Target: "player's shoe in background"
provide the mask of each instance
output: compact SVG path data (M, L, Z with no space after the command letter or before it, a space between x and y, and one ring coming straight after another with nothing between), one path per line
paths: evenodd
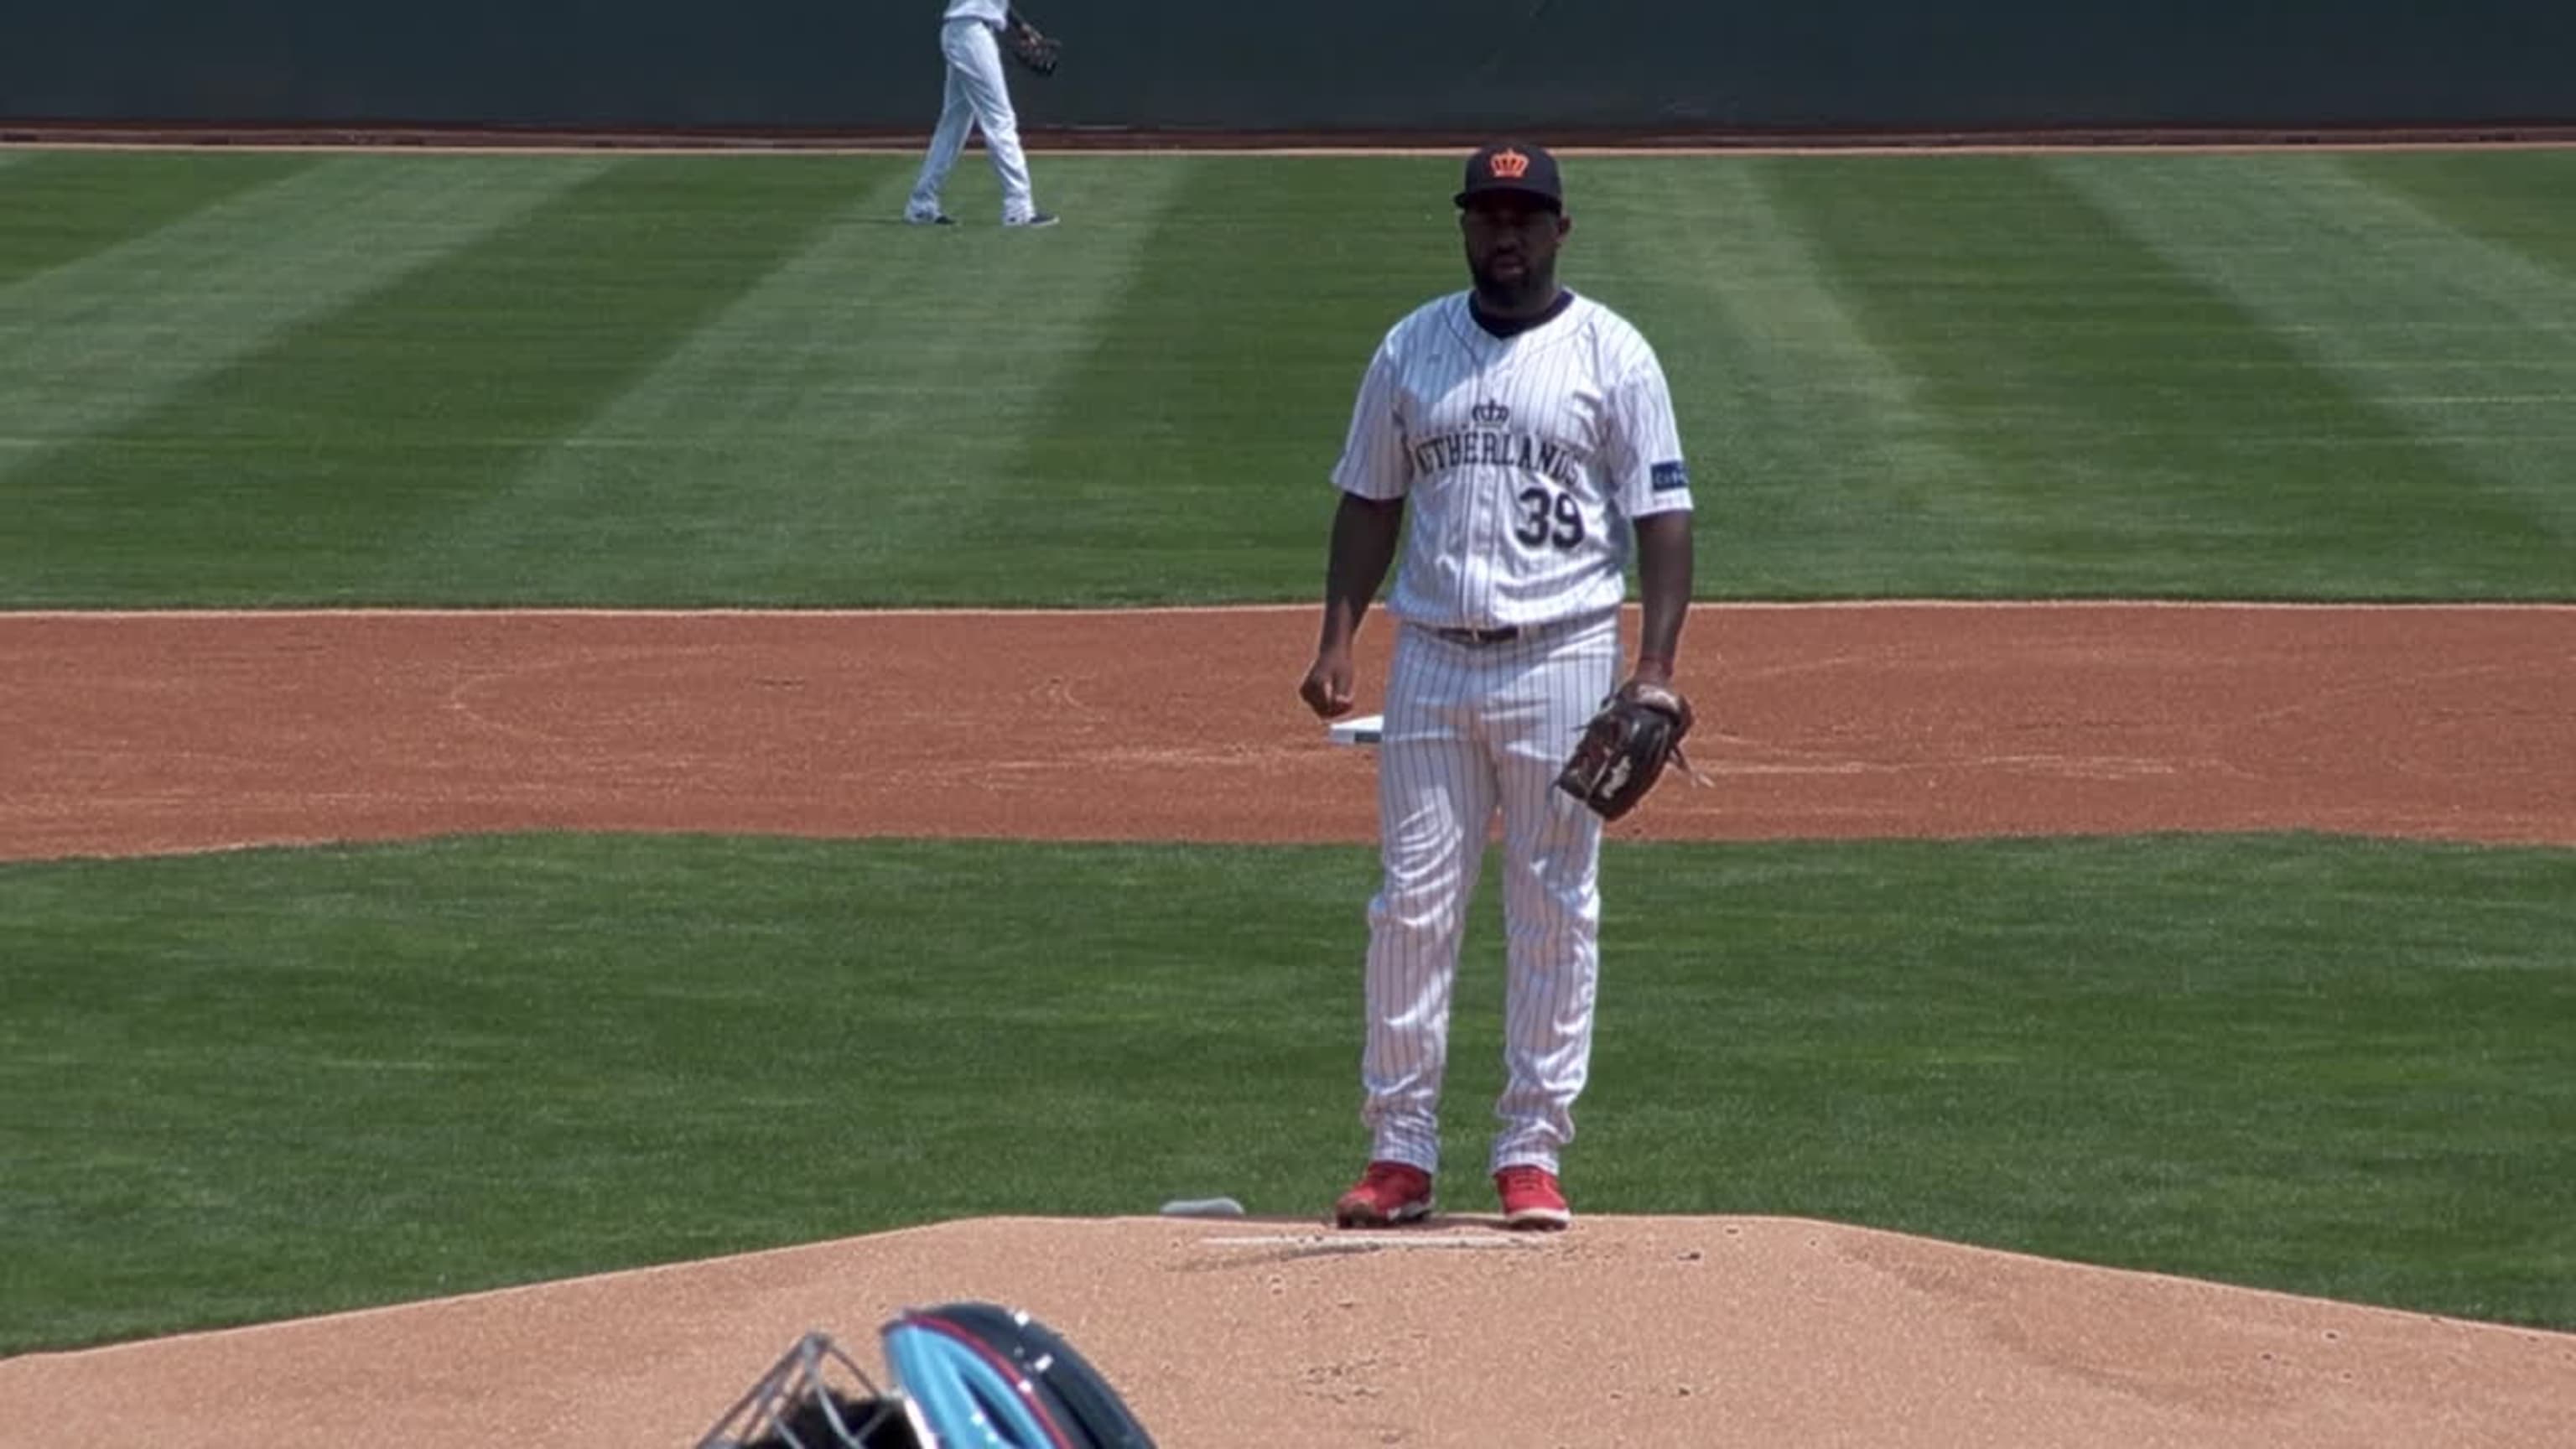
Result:
M1433 1205L1433 1183L1427 1172L1407 1164L1383 1160L1369 1162L1359 1182L1337 1201L1333 1217L1338 1228L1385 1227L1419 1220L1429 1215Z
M1502 1204L1505 1226L1515 1229L1538 1230L1559 1230L1570 1226L1573 1217L1556 1176L1546 1169L1532 1165L1506 1166L1493 1176Z
M956 224L953 218L943 213L906 211L905 222L915 225L927 225L952 226Z
M1022 218L1006 218L1002 224L1007 227L1018 227L1037 228L1057 225L1060 219L1054 214L1038 212Z

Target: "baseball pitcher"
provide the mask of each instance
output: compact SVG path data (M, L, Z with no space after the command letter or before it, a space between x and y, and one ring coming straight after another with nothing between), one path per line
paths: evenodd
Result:
M1655 352L1627 320L1556 282L1556 257L1570 231L1556 159L1536 145L1503 142L1476 151L1456 198L1472 287L1418 308L1386 333L1362 379L1334 482L1342 493L1332 528L1320 640L1300 696L1327 719L1352 708L1354 635L1401 545L1401 565L1386 609L1398 626L1386 689L1378 784L1383 880L1368 908L1362 1118L1372 1138L1365 1174L1334 1208L1341 1227L1385 1226L1428 1215L1439 1161L1438 1105L1464 917L1494 816L1501 817L1508 963L1504 1086L1488 1163L1508 1225L1547 1230L1572 1222L1559 1171L1588 1069L1598 960L1598 865L1603 822L1633 804L1689 721L1671 678L1692 584L1691 492L1668 387ZM1620 615L1632 553L1643 588L1641 641L1622 683Z

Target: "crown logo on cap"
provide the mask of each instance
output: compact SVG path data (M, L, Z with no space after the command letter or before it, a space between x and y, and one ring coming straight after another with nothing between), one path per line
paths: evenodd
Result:
M1489 174L1497 179L1518 180L1524 177L1530 164L1529 157L1523 153L1513 149L1504 149L1493 154L1488 161Z

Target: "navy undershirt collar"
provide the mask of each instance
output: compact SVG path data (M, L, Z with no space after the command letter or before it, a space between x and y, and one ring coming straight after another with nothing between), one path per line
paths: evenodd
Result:
M1562 315L1574 302L1575 296L1570 289L1561 288L1556 299L1543 313L1524 319L1500 319L1487 314L1471 292L1469 299L1470 316L1481 329L1497 339L1507 339L1544 325Z

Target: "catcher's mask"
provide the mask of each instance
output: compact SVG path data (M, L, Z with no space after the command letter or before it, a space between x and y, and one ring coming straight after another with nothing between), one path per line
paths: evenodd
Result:
M960 1302L902 1314L880 1328L893 1388L882 1392L838 1344L822 1332L807 1332L701 1440L697 1449L1154 1449L1153 1441L1099 1372L1063 1340L1027 1314L987 1303Z
M721 1419L701 1441L697 1449L924 1449L913 1423L896 1397L885 1395L827 1333L810 1332L801 1337Z
M922 1449L1151 1449L1153 1441L1105 1379L1061 1338L1025 1313L988 1303L960 1302L903 1313L880 1329L888 1363Z

